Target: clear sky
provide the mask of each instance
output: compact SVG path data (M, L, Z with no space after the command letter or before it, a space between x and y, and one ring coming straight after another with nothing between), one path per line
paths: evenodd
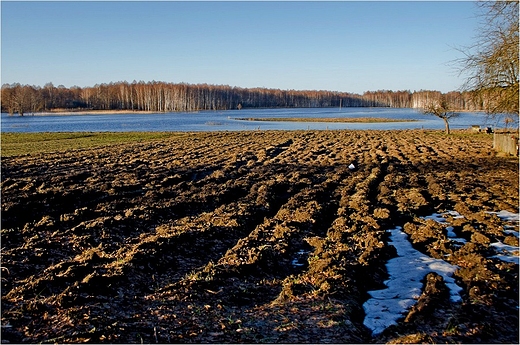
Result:
M463 81L450 61L463 57L455 48L471 44L476 34L477 20L475 3L467 1L414 1L392 2L387 1L303 2L81 2L19 2L1 1L1 82L40 85L51 82L56 86L91 86L102 83L132 80L219 84L243 87L260 87L302 90L325 90L361 93L370 90L439 90L445 92L458 89Z

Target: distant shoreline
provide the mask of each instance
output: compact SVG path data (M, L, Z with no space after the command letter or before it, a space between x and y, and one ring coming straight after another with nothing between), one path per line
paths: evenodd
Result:
M361 118L339 118L333 119L315 118L317 119L309 118L234 118L235 120L248 121L263 121L296 122L335 122L339 123L343 122L352 123L366 123L389 122L416 122L419 120L407 119L373 118L359 117ZM61 109L59 110L37 112L27 112L21 117L40 116L62 116L85 115L109 115L132 114L158 114L171 113L169 112L136 110L67 110ZM454 112L460 113L483 112L477 110L473 111L467 110L458 110ZM184 111L182 112L196 113L207 110L202 110L188 111ZM249 109L277 109L275 108L246 108ZM420 108L400 108L403 109L414 109L418 110ZM20 116L17 112L11 116ZM384 109L388 107L380 107ZM373 107L365 107L368 108L375 108Z
M107 115L130 114L150 114L159 113L161 112L148 111L126 110L92 110L70 111L63 111L55 111L37 112L31 113L33 112L28 112L23 115L23 117L34 116L45 116L60 115L64 116L77 115ZM20 116L16 112L13 116Z

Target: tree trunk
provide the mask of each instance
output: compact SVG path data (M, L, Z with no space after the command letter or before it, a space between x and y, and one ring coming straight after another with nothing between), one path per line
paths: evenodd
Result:
M450 134L450 129L448 120L445 118L443 118L445 125L445 130L446 134Z

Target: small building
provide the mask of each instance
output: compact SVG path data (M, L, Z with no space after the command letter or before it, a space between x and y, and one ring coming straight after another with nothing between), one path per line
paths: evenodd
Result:
M494 134L493 147L497 152L502 152L518 157L519 155L519 136L518 131L512 132L514 131L506 132L507 131L501 132L496 132L496 130Z
M479 125L472 125L471 127L471 131L481 133L479 132L484 132L488 134L494 133L491 127L485 127L483 128Z
M473 132L481 132L481 127L478 125L472 125L471 128Z

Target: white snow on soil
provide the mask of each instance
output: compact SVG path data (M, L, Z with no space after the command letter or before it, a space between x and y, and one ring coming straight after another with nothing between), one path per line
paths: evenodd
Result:
M501 219L506 222L517 223L518 225L520 218L520 214L518 213L514 213L504 210L503 210L499 212L486 212L490 214L495 214Z
M383 283L389 288L379 290L367 291L372 297L363 304L366 315L364 325L373 331L373 335L379 334L391 325L396 324L398 319L402 318L410 307L414 305L421 294L423 285L421 281L429 272L435 272L442 276L447 286L450 290L450 298L454 303L462 300L460 294L462 288L458 286L452 276L458 267L439 259L434 259L414 249L408 240L408 236L403 232L399 226L392 230L388 230L391 234L390 239L392 245L396 248L398 257L389 260L386 265L390 278ZM506 245L501 242L490 243L498 254L492 257L505 261L519 263L519 247ZM447 222L445 216L450 215L454 218L464 218L457 211L449 211L441 214L436 213L423 218L434 220L446 226L447 234L450 240L461 243L467 243L465 239L456 237L454 230ZM488 213L497 215L504 223L504 233L519 236L519 232L514 230L519 228L519 214L506 211Z
M400 226L390 231L391 244L396 248L398 257L389 260L386 265L390 278L383 283L389 288L381 290L367 291L373 297L366 301L363 306L366 314L364 325L373 331L374 335L380 333L389 326L395 324L398 319L404 317L407 310L416 303L416 300L420 297L423 284L421 280L430 272L435 272L442 276L450 292L451 300L456 303L461 301L460 292L462 288L458 286L452 276L457 267L439 259L435 259L421 253L413 248L406 234L402 231Z
M291 262L293 266L298 267L304 266L307 261L307 257L310 252L302 249L303 250L301 250L297 252L295 257Z
M499 241L492 243L489 245L494 248L497 254L491 257L508 262L519 264L519 248L514 246L507 245ZM504 210L497 212L485 212L489 214L496 214L504 223L504 233L519 237L519 232L514 229L518 229L519 221L520 218L518 213L514 213ZM446 215L450 215L454 218L465 218L456 211L448 211L442 214L434 213L430 216L425 217L422 219L431 219L443 224L448 224L444 216ZM465 239L456 237L453 227L447 225L446 229L448 238L453 241L461 243L467 243Z
M519 247L515 246L507 245L503 243L498 241L490 244L490 246L494 248L497 253L498 254L491 257L496 258L506 262L510 262L520 264L519 252ZM519 225L520 214L503 210L499 212L486 212L492 214L496 214L502 221L506 223L504 226L504 233L513 235L519 238L519 232L513 229L518 229Z
M433 213L432 215L424 217L423 219L431 219L439 223L443 224L447 224L447 220L443 217L446 215L451 215L454 219L461 218L465 218L457 212L455 211L448 211L442 214L437 213ZM455 234L454 229L451 225L446 227L447 233L447 235L450 240L460 243L467 243L466 239L457 237L456 232Z

